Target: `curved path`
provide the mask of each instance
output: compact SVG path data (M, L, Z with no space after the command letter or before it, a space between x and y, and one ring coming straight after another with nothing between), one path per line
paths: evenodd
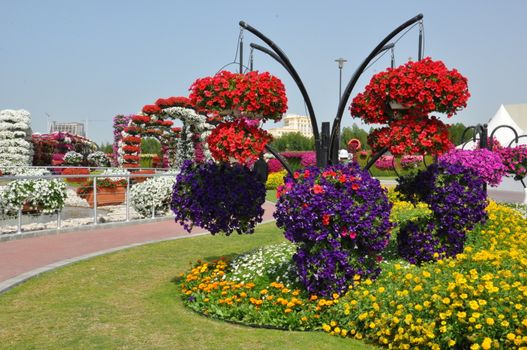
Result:
M156 242L207 234L208 233L198 228L193 230L191 234L187 233L181 225L177 224L171 219L163 221L139 224L130 224L125 226L105 228L94 227L93 229L80 231L0 242L0 294L18 284L43 272L81 260L135 246ZM273 220L272 214L275 208L274 203L265 201L263 222L268 222Z

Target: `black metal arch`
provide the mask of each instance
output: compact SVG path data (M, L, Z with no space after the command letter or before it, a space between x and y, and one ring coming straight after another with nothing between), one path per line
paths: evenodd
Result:
M278 62L284 66L297 85L303 97L307 107L312 126L317 157L317 165L321 165L321 141L316 117L310 98L302 81L286 54L271 40L259 31L245 22L240 20L239 26L245 29L252 33L266 43L280 59ZM271 57L276 58L273 55Z
M508 125L501 125L493 129L493 130L490 135L489 140L490 143L489 146L492 151L493 145L493 138L496 131L501 128L507 128L513 131L515 137L511 142L509 145L509 148L512 143L512 142L516 141L517 144L518 142L519 137L517 132L512 126Z
M345 107L353 89L355 86L359 78L366 68L371 60L377 56L388 42L394 37L406 28L423 19L423 14L419 14L405 22L390 33L377 45L356 70L346 87L341 98L333 124L330 138L329 157L332 163L336 161L335 157L338 144L336 139L338 134ZM420 50L423 48L420 44ZM419 42L421 44L421 38Z

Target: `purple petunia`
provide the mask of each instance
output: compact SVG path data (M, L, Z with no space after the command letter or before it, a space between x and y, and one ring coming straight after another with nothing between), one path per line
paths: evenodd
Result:
M453 257L463 251L466 238L466 231L471 230L477 223L484 222L486 218L485 209L487 205L485 183L483 179L471 169L458 164L451 164L443 162L429 166L426 170L413 175L409 175L399 179L399 184L396 189L409 200L415 203L419 201L427 203L432 212L431 216L408 222L401 226L397 239L399 255L408 261L415 264L434 260L445 257Z
M353 280L354 275L374 277L380 272L379 264L382 259L381 253L387 246L392 225L389 220L391 205L386 198L386 190L382 189L378 180L372 179L368 172L360 170L357 164L350 163L331 166L325 169L311 167L295 172L294 178L287 176L284 185L278 189L279 198L274 216L277 220L277 226L283 228L286 239L299 244L294 259L300 279L309 292L324 296L345 292Z
M194 163L187 160L183 165L174 186L171 207L175 215L175 220L184 226L189 233L194 225L210 231L213 235L220 232L230 235L234 231L240 233L253 233L256 224L262 221L263 211L262 205L265 201L265 185L247 168L239 164L232 164L208 162L204 163Z

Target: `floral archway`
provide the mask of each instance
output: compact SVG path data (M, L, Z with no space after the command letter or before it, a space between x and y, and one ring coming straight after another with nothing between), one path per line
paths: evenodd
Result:
M181 97L160 98L153 105L145 105L140 114L132 116L128 126L123 129L118 152L119 163L126 167L138 167L141 141L141 137L156 137L161 141L169 166L179 168L185 160L205 161L212 158L221 162L236 162L245 165L250 165L260 157L266 144L272 139L260 126L262 122L269 120L279 121L287 109L287 100L283 83L277 78L267 72L261 73L255 71L240 75L223 70L214 76L202 78L195 81L190 88L191 92L189 98ZM171 119L178 119L184 123L181 129L172 128L173 123Z
M128 125L123 128L120 134L121 138L118 143L118 161L120 165L130 168L138 167L140 158L142 138L155 138L161 143L163 155L163 164L169 167L178 167L184 159L191 159L196 156L196 152L201 150L198 145L204 141L207 135L207 131L213 126L206 123L206 117L197 114L193 109L189 108L191 102L185 97L171 97L166 99L161 98L151 105L145 105L140 114L134 115L129 118ZM173 119L180 119L183 123L183 127L173 127ZM208 151L204 149L201 153L205 159L210 158Z

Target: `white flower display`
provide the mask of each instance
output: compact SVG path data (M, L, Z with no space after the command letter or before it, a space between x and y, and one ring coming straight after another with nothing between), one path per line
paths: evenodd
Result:
M63 208L65 203L66 193L66 185L62 179L22 179L10 181L0 192L0 211L9 214L15 214L25 204L44 213L52 213ZM14 168L9 175L20 176L40 176L49 174L48 170L38 169Z
M152 215L152 209L154 208L156 214L169 212L170 208L170 205L172 197L173 187L176 181L176 176L163 176L161 177L154 177L133 186L130 190L130 198L132 207L141 215L144 217L148 217Z
M32 132L30 126L30 113L24 110L0 110L0 166L31 165L33 156L33 149L31 139Z
M271 245L258 248L255 250L235 257L230 264L232 273L231 276L234 281L245 281L252 280L263 277L264 273L269 275L272 280L283 283L289 287L299 280L293 263L291 258L296 251L295 245L288 242L278 244Z
M170 107L162 110L164 113L176 119L180 119L183 123L183 127L181 133L181 137L177 140L176 147L176 155L175 166L179 169L184 161L193 159L195 150L194 145L195 142L202 142L204 158L207 160L213 159L208 146L207 139L214 127L214 125L207 123L207 116L196 113L193 109L178 107ZM199 140L193 140L194 135L199 135Z
M129 175L130 173L127 169L123 168L108 168L101 173L99 179L104 179L104 175ZM113 177L108 177L106 178L112 181L126 180L128 178L126 177L122 177L114 176L116 177L111 176Z
M69 151L64 155L63 162L64 160L64 165L72 165L70 166L80 165L84 159L83 155L77 152L73 151Z
M104 152L100 151L96 151L88 155L87 159L89 163L94 165L98 167L107 167L111 164L107 156Z

